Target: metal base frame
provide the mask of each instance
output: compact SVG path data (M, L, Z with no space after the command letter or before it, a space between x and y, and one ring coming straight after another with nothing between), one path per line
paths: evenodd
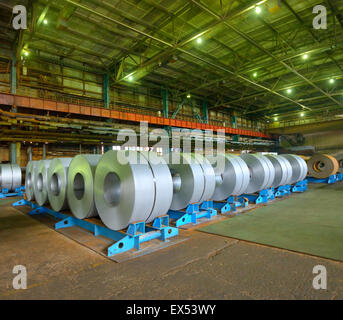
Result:
M322 179L315 178L313 177L309 177L307 178L308 182L313 183L325 183L330 184L338 182L343 180L343 173L337 173L339 174L331 175L330 177Z
M292 186L290 185L286 185L282 186L279 186L275 191L275 197L277 198L286 196L291 194L291 190Z
M291 191L294 192L303 192L307 191L307 185L308 183L306 179L301 181L297 182L294 186L293 185Z
M209 201L206 201L201 204L189 204L185 211L169 210L168 214L171 219L175 220L175 226L178 227L189 224L195 224L199 223L198 219L204 218L211 219L212 217L217 215L217 210L214 209L213 200Z
M255 204L266 203L275 199L274 190L274 188L269 188L271 189L266 189L262 190L258 193L254 194L244 194L241 196L239 197L247 198L249 202L251 202Z
M215 209L220 210L221 215L222 214L227 214L236 212L239 207L245 208L247 207L249 202L247 198L239 197L235 198L234 196L230 196L226 201L213 201L214 210Z
M23 199L13 204L13 206L22 206L26 205L31 206L32 210L28 213L31 215L40 214L48 214L57 219L62 220L55 224L55 229L66 228L76 226L87 230L91 232L96 236L102 236L115 241L115 243L109 246L107 250L107 256L111 256L128 251L132 249L136 249L139 250L142 243L156 239L163 241L168 241L168 238L174 237L178 235L179 231L177 228L169 226L169 218L167 215L155 218L152 226L148 226L145 222L138 222L130 224L126 232L112 230L100 225L76 218L38 205L29 201Z
M0 199L2 199L10 197L14 197L18 196L22 197L24 193L25 189L25 187L23 186L18 188L16 188L13 193L12 191L11 194L8 189L5 188L0 190Z

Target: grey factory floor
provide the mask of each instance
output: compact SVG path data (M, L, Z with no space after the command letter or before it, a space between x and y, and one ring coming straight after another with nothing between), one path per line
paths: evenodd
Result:
M189 239L164 249L125 262L117 263L79 244L11 206L12 200L0 200L0 299L343 299L343 263L330 260L209 234L194 230L182 231L182 235L189 235ZM28 286L27 290L14 290L12 284L15 275L11 271L15 265L23 265L27 268ZM327 270L327 290L315 290L312 285L314 276L312 272L315 265L324 265ZM326 210L319 206L315 206L312 210ZM294 195L290 198L282 201L290 201Z

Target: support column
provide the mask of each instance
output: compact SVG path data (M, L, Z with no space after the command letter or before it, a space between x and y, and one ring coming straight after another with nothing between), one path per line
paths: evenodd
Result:
M208 101L204 100L202 101L203 117L204 122L208 124L208 107L207 102Z
M16 56L14 52L12 55L11 72L11 92L12 94L16 94L17 80L16 60Z
M105 108L109 108L110 104L109 93L109 75L108 73L104 75L103 86L103 96L104 104Z
M168 92L167 88L163 88L162 91L162 99L163 113L163 117L168 118L168 112L169 114L168 107Z
M42 159L46 159L46 145L44 142L42 149Z
M233 115L231 117L231 124L233 128L237 128L236 117L237 116ZM240 135L233 135L232 138L232 140L238 142L239 140Z
M32 161L32 148L30 145L27 149L28 159L28 161Z
M16 143L11 143L10 146L10 160L11 164L16 164L17 162L17 152Z
M18 142L16 144L16 162L20 167L21 163L21 144L22 143Z
M237 128L236 117L237 116L233 115L231 117L231 122L232 128Z

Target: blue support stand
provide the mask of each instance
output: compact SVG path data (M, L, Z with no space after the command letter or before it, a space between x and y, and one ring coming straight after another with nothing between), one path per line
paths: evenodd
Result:
M246 208L248 205L248 199L243 197L237 197L236 201L234 196L230 196L226 201L215 201L214 200L213 205L215 209L220 210L221 214L225 214L232 213L236 212L238 207Z
M296 192L303 192L307 191L307 181L305 178L305 180L297 182L292 188L291 190L293 193Z
M175 226L178 227L188 224L197 224L199 219L204 218L211 219L212 217L217 215L217 211L213 207L213 201L206 201L201 204L201 206L198 204L189 204L185 211L168 210L168 214L170 218L175 220Z
M283 197L289 195L290 195L291 191L291 185L285 185L283 186L279 186L275 191L275 196L276 198Z
M11 193L10 194L8 189L4 189L0 190L0 199L2 199L10 197L14 197L18 196L22 197L25 190L25 187L22 186L22 187L17 188Z
M59 229L76 226L87 230L91 232L96 236L102 236L115 241L107 250L107 256L111 256L128 251L135 248L135 249L139 250L142 243L156 239L163 241L168 241L168 238L174 237L178 235L178 229L173 227L169 226L169 218L167 215L155 218L152 226L148 226L145 222L138 222L130 224L126 232L115 231L94 223L85 220L81 220L71 216L43 207L41 207L33 203L26 200L21 200L13 204L13 206L22 206L26 205L31 206L32 210L28 213L31 215L40 214L48 214L56 219L60 220L55 225L55 230Z
M257 204L263 203L267 203L267 202L275 199L274 190L274 188L269 188L271 189L265 189L256 194L245 194L239 197L243 197L248 199L248 201Z
M310 177L307 178L308 182L313 183L325 183L330 184L335 183L339 181L343 180L343 173L337 173L339 174L331 175L331 176L327 178L321 179Z

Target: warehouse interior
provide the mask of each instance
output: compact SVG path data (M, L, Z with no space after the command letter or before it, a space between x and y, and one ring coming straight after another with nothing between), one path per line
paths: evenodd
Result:
M343 218L341 206L343 186L343 2L338 0L185 0L2 0L0 4L0 249L0 299L137 299L141 300L322 299L343 299ZM27 273L26 288L13 288L14 266L24 266ZM143 163L121 164L117 157L130 151ZM324 267L327 278L316 287L316 266ZM169 154L181 154L182 164L168 163ZM206 153L206 142L216 151L212 157ZM154 165L148 153L161 160L161 165ZM224 161L223 172L218 169L219 159ZM209 160L217 158L217 167Z

